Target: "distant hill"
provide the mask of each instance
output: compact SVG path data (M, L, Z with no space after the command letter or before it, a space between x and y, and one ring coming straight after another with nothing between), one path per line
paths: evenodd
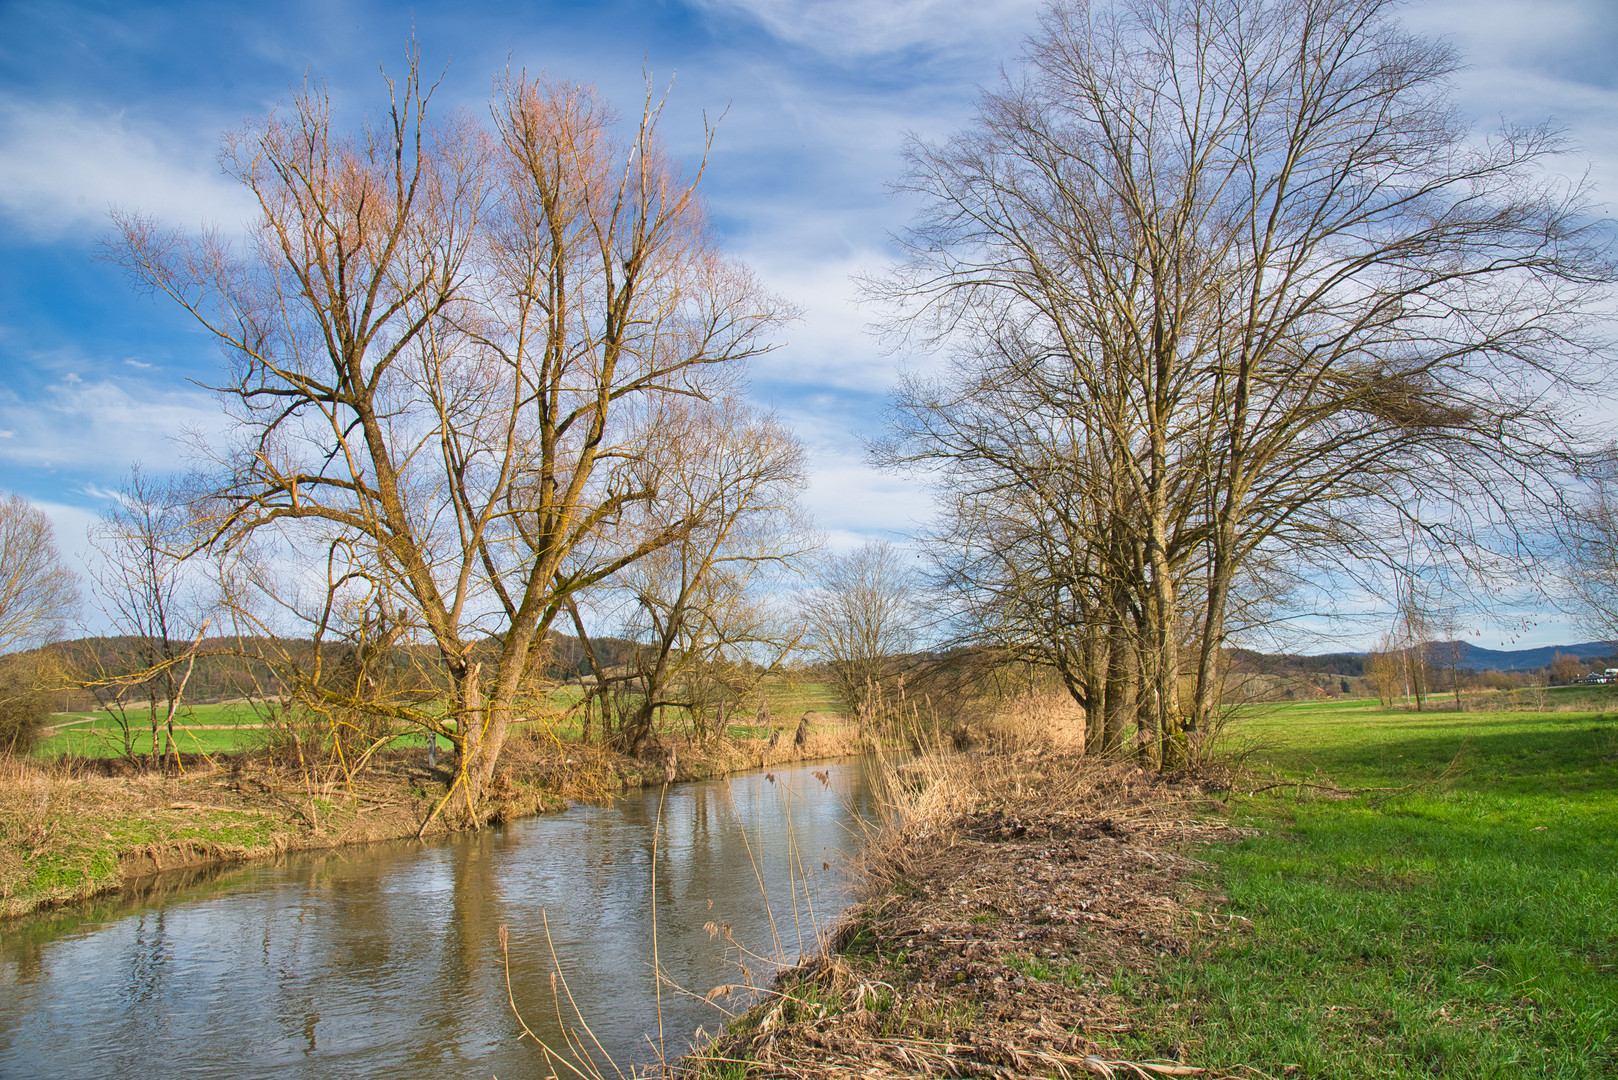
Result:
M1482 648L1465 641L1433 642L1429 647L1429 665L1446 669L1450 664L1450 648L1458 648L1460 652L1456 666L1464 670L1513 672L1530 671L1546 668L1558 654L1574 655L1583 660L1615 657L1618 649L1612 642L1590 642L1516 650L1497 650ZM1365 652L1355 652L1307 655L1299 654L1264 654L1236 648L1232 656L1239 670L1285 675L1326 675L1356 677L1364 675Z
M1446 666L1450 663L1448 649L1458 646L1462 653L1456 666L1469 670L1523 671L1540 669L1549 666L1557 654L1572 655L1584 660L1613 656L1618 651L1612 642L1590 642L1516 650L1496 650L1481 648L1468 642L1434 642L1429 649L1430 662Z

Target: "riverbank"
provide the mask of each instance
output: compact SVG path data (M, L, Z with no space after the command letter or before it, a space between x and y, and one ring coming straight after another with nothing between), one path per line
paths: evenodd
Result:
M1025 753L1006 766L968 757L908 781L887 843L872 850L870 894L820 957L790 972L690 1065L700 1077L980 1077L1196 1075L1210 1077L1585 1077L1618 1075L1618 944L1611 923L1618 895L1618 712L1416 712L1350 700L1280 707L1247 716L1236 734L1243 766L1228 777L1163 778L1049 752Z
M316 774L265 754L185 755L178 775L120 770L105 763L67 760L56 764L0 759L0 919L118 891L154 873L450 831L442 813L435 813L453 777L445 767L428 768L420 749L382 752L352 778ZM665 779L668 759L660 750L638 759L551 738L534 729L510 740L496 778L487 820L497 822L565 808L569 800L598 801ZM803 740L728 739L703 746L676 743L675 780L708 779L792 761L841 756L858 750L858 736L832 717L807 726Z
M1233 931L1218 915L1217 899L1197 892L1198 848L1233 837L1228 825L1205 819L1209 806L1203 780L1162 776L1129 764L1103 763L1048 748L1004 757L962 756L898 770L899 793L883 836L864 856L871 898L853 910L824 955L784 974L764 1000L740 1017L714 1045L685 1063L702 1077L805 1077L928 1076L1173 1075L1179 1066L1160 1061L1133 1072L1118 1040L1132 1025L1132 1010L1118 989L1129 977L1152 977L1166 958L1187 954L1193 935Z

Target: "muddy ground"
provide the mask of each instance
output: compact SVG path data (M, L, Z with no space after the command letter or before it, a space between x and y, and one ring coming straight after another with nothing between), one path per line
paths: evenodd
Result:
M1163 958L1184 953L1198 934L1231 932L1211 911L1218 899L1198 891L1198 848L1234 837L1215 815L1218 783L1203 777L1162 777L1128 765L1102 765L1068 754L1050 751L1025 753L1007 764L979 764L969 808L946 819L914 823L870 855L871 898L854 910L823 956L789 972L706 1053L687 1062L703 1075L794 1078L1136 1076L1194 1075L1201 1071L1169 1062L1130 1062L1115 1045L1117 1034L1130 1030L1131 1019L1111 987L1114 975L1127 969L1150 976Z

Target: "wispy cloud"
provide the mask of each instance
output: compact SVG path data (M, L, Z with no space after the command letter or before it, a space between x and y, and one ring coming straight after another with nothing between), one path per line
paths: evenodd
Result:
M161 472L177 464L182 454L174 439L187 433L223 430L225 417L211 396L199 391L163 389L147 384L129 384L108 379L71 382L65 379L40 395L24 400L12 395L0 397L0 420L13 435L0 444L0 461L12 467L40 470L67 470L109 478L121 474L138 460Z
M1035 0L984 0L978 4L959 0L769 0L696 0L696 6L713 11L746 15L780 40L835 58L855 59L908 50L943 50L971 43L975 47L1008 38L1013 42L1021 38L1039 5Z
M0 210L36 240L51 240L67 234L93 232L106 228L108 211L114 206L148 213L161 220L181 225L215 224L232 231L251 218L252 208L238 186L219 173L212 160L160 128L139 127L121 112L94 112L62 102L35 102L0 98Z

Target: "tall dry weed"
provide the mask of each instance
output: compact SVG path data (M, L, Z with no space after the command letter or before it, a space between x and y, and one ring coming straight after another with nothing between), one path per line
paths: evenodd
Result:
M57 807L60 802L59 780L48 771L32 763L0 758L0 843L20 848L37 848L50 840L55 831Z
M984 741L991 752L1007 755L1040 748L1064 750L1082 748L1085 736L1085 717L1083 711L1066 692L1035 692L1004 700L982 724Z

